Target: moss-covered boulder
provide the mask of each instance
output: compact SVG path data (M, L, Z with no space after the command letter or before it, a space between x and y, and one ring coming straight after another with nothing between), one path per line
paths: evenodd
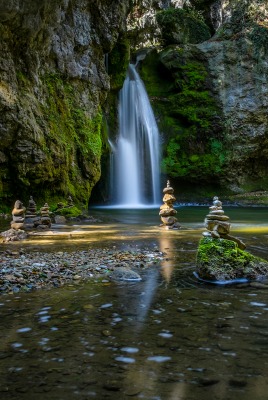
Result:
M268 262L245 251L239 249L237 243L230 240L205 237L200 240L198 248L197 259L197 271L200 278L213 281L228 281L243 278L254 280L262 276L268 275Z

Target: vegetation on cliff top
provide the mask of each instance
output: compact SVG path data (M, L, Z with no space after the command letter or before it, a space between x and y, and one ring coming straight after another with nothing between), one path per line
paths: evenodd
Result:
M202 14L193 8L187 8L183 9L179 8L170 8L156 14L156 18L161 30L162 41L165 46L173 44L200 43L210 38L211 34L209 28L205 23Z

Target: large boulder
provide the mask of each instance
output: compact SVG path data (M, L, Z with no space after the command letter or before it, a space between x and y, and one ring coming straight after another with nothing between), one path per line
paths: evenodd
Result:
M233 241L220 238L219 239L208 237L203 237L199 243L197 257L197 271L200 278L205 280L218 281L228 281L243 278L250 280L255 280L263 276L268 275L268 262L261 258L255 256L243 250L239 249L237 243Z

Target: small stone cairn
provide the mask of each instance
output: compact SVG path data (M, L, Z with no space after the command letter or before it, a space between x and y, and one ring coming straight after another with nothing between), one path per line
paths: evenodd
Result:
M37 216L36 209L36 204L34 200L33 199L33 195L32 197L31 195L28 203L28 207L26 211L26 218L35 218Z
M169 179L167 182L167 186L163 190L164 195L163 200L164 203L165 204L161 205L159 214L161 218L162 223L164 223L159 226L165 226L167 230L168 229L178 229L180 226L175 216L178 212L173 208L173 204L176 200L174 194L174 190L170 185Z
M47 203L45 203L43 207L40 208L40 216L39 220L34 223L35 227L39 229L45 230L50 228L51 226L51 220L50 216L49 207Z
M12 215L11 228L15 230L23 230L24 227L25 215L26 208L24 207L22 202L19 200L17 200L14 205L14 207L12 211Z
M73 207L74 205L74 204L73 200L71 196L70 195L67 199L67 207Z
M224 210L222 208L222 203L216 195L213 199L213 205L209 209L209 213L206 217L204 223L207 231L203 232L203 236L207 237L228 239L229 240L235 241L240 249L245 249L246 245L239 239L230 235L229 234L231 226L229 222L230 218L224 214Z
M34 226L34 222L38 220L39 218L37 215L36 208L36 204L31 195L28 204L28 205L25 216L25 228L28 229L33 228Z

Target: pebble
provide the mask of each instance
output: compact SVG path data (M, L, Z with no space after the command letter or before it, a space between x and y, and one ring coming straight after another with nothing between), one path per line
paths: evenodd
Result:
M157 249L153 250L137 249L134 251L121 251L114 248L92 249L80 251L68 252L24 252L24 250L17 252L7 250L0 252L0 293L18 293L19 291L28 292L37 289L59 287L66 284L70 284L74 281L79 282L85 281L94 278L109 278L118 267L118 273L121 268L134 269L139 271L143 268L149 267L156 264L159 260L163 259L163 254Z

